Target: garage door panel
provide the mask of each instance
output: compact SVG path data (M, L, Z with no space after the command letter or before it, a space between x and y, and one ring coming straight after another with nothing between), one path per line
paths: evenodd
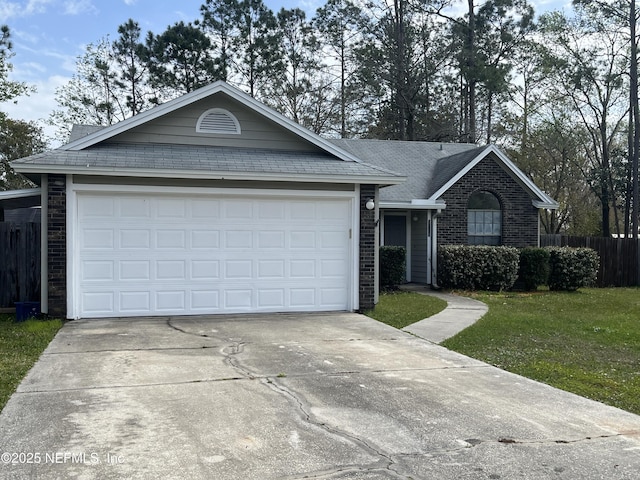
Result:
M100 291L96 292L84 292L81 299L83 312L92 315L102 314L105 315L110 315L115 311L114 294L112 291Z
M186 201L183 199L177 199L174 198L170 199L162 199L158 200L157 205L158 209L157 216L159 218L166 218L177 219L179 220L187 217Z
M219 294L218 290L191 290L191 308L195 311L201 311L212 312L220 308L219 299Z
M87 198L80 206L78 214L80 220L95 218L103 219L106 218L113 218L116 214L116 198L105 198L99 197L97 198Z
M115 237L113 229L95 228L86 228L81 235L81 248L99 250L97 249L106 250L104 249L111 250L115 247L114 237Z
M253 232L248 229L246 230L236 230L226 231L224 237L225 239L224 248L229 249L248 249L252 248L253 244Z
M186 262L182 260L158 260L156 263L156 278L160 280L183 281L187 281L186 272Z
M257 263L257 279L286 279L285 270L286 262L283 260L258 260Z
M217 280L220 278L219 265L219 261L215 260L191 260L191 279L194 280L206 281L207 280Z
M216 199L195 198L190 204L192 218L201 220L208 219L216 219L220 218L220 201Z
M253 292L249 289L226 289L224 293L224 303L223 308L234 311L248 310L252 309L252 300Z
M290 277L296 279L315 278L315 273L316 259L297 259L290 261Z
M147 291L134 291L132 292L121 292L119 297L120 305L120 310L123 314L144 313L149 312L151 308L151 294Z
M231 202L227 201L223 203L224 219L234 220L238 219L243 220L249 219L253 219L253 214L254 202L250 200L236 200Z
M295 249L316 249L316 231L293 231L290 235L290 248Z
M117 197L117 203L119 208L117 208L118 216L125 219L146 219L151 218L151 203L149 199L145 197Z
M285 248L286 242L285 243L286 235L286 231L261 231L256 233L257 239L256 246L260 249L281 249Z
M156 230L156 247L159 249L182 249L186 248L186 232L183 230L166 229Z
M183 312L186 308L186 292L183 290L159 290L155 292L156 310L160 312Z
M316 290L313 288L290 288L290 307L295 308L305 309L314 308L316 304Z
M286 293L284 288L278 289L259 289L257 292L257 309L270 309L274 308L279 309L283 309L286 307L285 300L285 295Z
M151 232L146 229L138 229L122 228L119 232L119 249L149 249L151 246Z
M251 199L224 197L145 195L78 194L79 228L78 294L80 315L84 317L245 312L254 311L310 311L347 309L351 264L349 232L351 199L302 199L258 197ZM100 204L106 204L106 213L99 215ZM118 217L118 212L129 211L127 218Z
M191 249L215 249L219 248L220 243L220 232L217 230L196 230L191 232Z
M149 260L123 260L119 262L119 279L122 281L147 281L151 280L151 265Z

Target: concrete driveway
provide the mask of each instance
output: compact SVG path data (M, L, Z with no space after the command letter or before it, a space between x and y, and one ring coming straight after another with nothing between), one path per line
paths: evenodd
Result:
M11 399L0 417L0 478L105 479L349 479L632 479L640 476L640 417L507 373L356 314L290 315L155 318L77 321L66 324Z

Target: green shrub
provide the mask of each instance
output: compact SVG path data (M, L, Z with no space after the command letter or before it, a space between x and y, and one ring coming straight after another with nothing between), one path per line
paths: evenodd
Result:
M398 286L406 282L406 248L397 246L382 246L380 249L380 284L382 289L397 289Z
M438 270L440 287L470 290L492 290L497 291L510 289L518 278L519 254L516 248L509 247L475 246L453 245L449 246L440 246L438 254Z
M524 289L529 290L536 290L538 286L547 284L550 270L550 263L549 265L550 254L548 250L543 248L528 247L520 250L520 257L519 276L518 280Z
M594 250L587 248L553 247L549 247L548 250L550 254L550 264L549 287L552 290L561 290L574 291L582 287L592 286L595 282L597 277L599 266L599 255Z

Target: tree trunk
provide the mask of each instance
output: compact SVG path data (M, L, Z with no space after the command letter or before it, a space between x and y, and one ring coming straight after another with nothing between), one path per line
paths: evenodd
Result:
M633 238L638 236L639 208L638 160L640 153L640 115L638 95L638 48L636 36L636 7L635 0L631 0L630 11L631 51L630 78L630 87L631 107L633 114L633 153L632 162L633 204L632 230Z
M470 143L475 143L477 138L476 135L476 85L477 71L475 45L475 23L474 0L468 0L468 25L467 34L465 40L465 47L467 66L468 115L468 122L467 141Z

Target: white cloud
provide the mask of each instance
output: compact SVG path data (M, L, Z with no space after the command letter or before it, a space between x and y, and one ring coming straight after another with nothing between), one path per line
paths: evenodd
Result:
M137 0L124 0L125 5L130 6L135 5L137 2Z
M52 3L53 0L29 0L25 5L22 3L0 0L0 21L4 22L11 18L28 16L45 12L48 4Z
M87 13L90 14L95 14L99 13L98 8L93 4L91 0L67 0L64 4L64 13L67 15L78 15Z

